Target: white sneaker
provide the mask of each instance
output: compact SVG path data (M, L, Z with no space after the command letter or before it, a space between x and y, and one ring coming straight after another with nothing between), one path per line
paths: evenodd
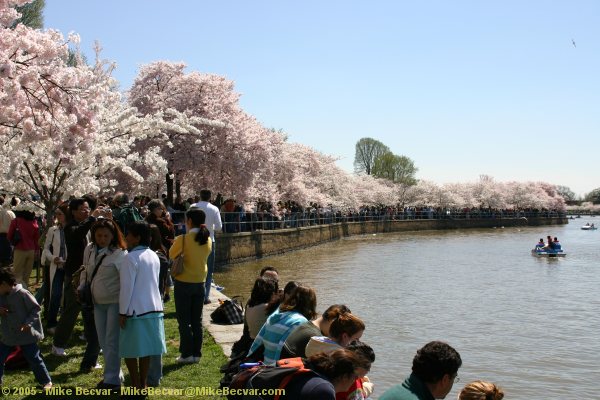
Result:
M186 357L185 358L180 356L176 358L176 362L179 364L191 364L196 362L195 359L196 358L192 356Z
M200 357L193 357L193 362L195 363L199 363L200 361Z
M57 347L53 345L52 346L51 353L54 355L64 357L68 356L64 348Z

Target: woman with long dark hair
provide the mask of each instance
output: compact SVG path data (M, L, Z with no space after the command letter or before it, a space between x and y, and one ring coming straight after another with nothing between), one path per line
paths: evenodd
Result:
M188 233L176 237L169 251L170 259L176 259L183 251L184 261L184 267L181 274L174 276L174 291L176 313L180 336L179 356L176 361L182 364L199 362L202 354L202 342L203 338L202 323L202 315L205 293L205 282L208 270L207 261L212 249L212 242L209 231L204 223L206 218L205 212L198 208L190 208L186 213L186 225Z
M267 320L260 330L253 343L248 354L251 355L264 346L264 363L268 365L274 365L280 358L284 342L296 325L299 325L315 318L317 314L316 311L316 293L312 288L304 286L298 286L291 294L281 305L278 312L272 314Z
M99 383L98 387L114 389L120 387L121 364L119 353L119 339L120 333L119 320L120 266L124 260L126 253L126 243L116 222L109 219L100 219L92 225L90 232L91 242L84 252L84 264L85 268L80 275L80 289L87 283L91 284L92 304L84 304L81 309L87 329L85 333L88 342L84 359L89 358L87 365L82 362L82 369L86 368L90 371L96 364L98 353L92 354L91 351L98 351L102 348L105 365L103 381ZM95 329L96 338L90 338L87 332ZM99 345L99 349L88 349L94 341Z
M278 296L278 282L271 279L260 277L256 279L256 280L246 307L244 316L245 322L249 330L250 339L254 339L266 321L269 315L265 309L274 296Z

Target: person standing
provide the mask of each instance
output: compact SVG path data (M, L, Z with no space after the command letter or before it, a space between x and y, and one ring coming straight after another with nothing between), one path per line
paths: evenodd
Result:
M39 249L38 246L40 235L37 221L33 212L26 210L19 210L15 212L16 218L11 221L7 235L9 241L14 242L18 234L19 240L14 246L13 261L13 270L18 283L22 284L25 289L27 289L30 275L32 271L36 253Z
M73 276L83 263L83 259L84 251L88 243L88 232L98 216L106 217L111 216L110 209L95 209L90 216L90 209L87 201L82 198L77 198L69 201L69 210L71 214L71 219L67 224L64 229L67 257L64 266L65 273L63 291L63 311L56 327L52 348L52 354L60 356L66 356L65 348L72 333L81 308L80 304L78 303L74 285L72 283Z
M56 328L59 309L63 291L65 273L64 266L67 257L67 253L64 229L67 220L68 204L63 204L56 209L54 213L56 220L56 224L48 230L41 258L43 263L49 263L48 273L47 288L48 293L46 306L46 312L47 330L49 334L54 334Z
M149 248L151 241L151 233L149 225L144 221L136 221L129 225L126 240L129 251L124 258L119 271L120 277L119 309L120 319L119 355L125 360L130 376L132 386L139 389L147 389L147 380L151 356L156 356L166 353L165 335L163 317L163 304L160 296L158 282L159 278L160 262L156 253Z
M207 262L211 249L212 244L209 231L204 223L206 216L200 208L190 208L186 213L186 224L188 233L177 237L169 252L170 259L174 259L184 252L184 265L183 272L174 277L175 291L174 290L176 314L180 336L180 351L181 355L176 359L179 364L198 363L202 355L202 343L203 339L202 316L204 300L205 281L207 274Z
M79 292L86 284L90 284L92 297L92 304L82 304L82 311L87 332L92 334L86 337L88 342L82 363L82 369L86 371L93 369L96 364L100 348L102 348L105 365L103 379L96 387L107 389L116 389L120 387L122 374L119 353L119 336L120 332L119 319L120 266L125 256L126 243L116 223L109 219L100 219L91 226L91 241L84 253L84 269L80 274Z
M121 231L125 236L127 233L128 226L132 223L136 221L143 220L138 210L134 204L130 203L129 198L124 192L120 192L115 194L113 198L113 203L114 207L112 211L113 215L113 220L118 224Z
M9 209L4 205L5 201L4 197L0 195L0 267L7 267L11 264L12 260L12 247L9 241L7 236L8 230L12 220L15 219L15 214Z
M210 233L210 237L212 242L212 249L207 262L208 270L205 285L204 304L210 304L209 296L212 282L212 276L214 271L215 255L215 231L222 231L222 223L219 210L217 207L210 203L210 201L212 194L210 190L204 189L200 191L200 197L201 201L192 205L192 207L199 208L204 211L206 217L206 221L205 223Z
M425 400L444 399L452 388L453 384L459 380L457 374L458 370L463 363L459 354L456 350L446 343L438 341L431 341L418 350L413 360L412 373L404 382L389 389L380 397L380 400Z

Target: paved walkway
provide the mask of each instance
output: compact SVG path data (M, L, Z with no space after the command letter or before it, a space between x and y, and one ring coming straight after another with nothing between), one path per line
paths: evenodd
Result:
M219 300L226 300L230 298L218 291L213 287L210 293L210 297L211 303L203 306L203 325L212 336L217 344L221 346L226 357L230 357L232 345L242 336L243 330L243 324L227 325L213 324L210 318L210 314L219 306Z

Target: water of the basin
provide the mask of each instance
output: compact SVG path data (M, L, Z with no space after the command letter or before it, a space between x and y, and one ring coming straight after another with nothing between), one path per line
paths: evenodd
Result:
M507 228L418 232L356 236L312 248L248 263L221 268L215 278L229 296L242 294L247 298L255 277L262 266L272 265L279 269L281 281L298 280L317 289L319 312L334 303L346 303L368 326L362 339L375 349L377 359L369 376L376 386L375 398L392 385L399 383L410 373L413 357L417 349L431 340L443 340L455 347L461 355L464 365L459 371L460 380L446 398L454 399L465 383L477 379L493 381L503 387L509 399L600 399L597 387L600 369L600 231L584 231L579 227L588 221L581 218L563 226ZM558 236L568 256L560 259L537 259L529 251L539 239L548 235Z

